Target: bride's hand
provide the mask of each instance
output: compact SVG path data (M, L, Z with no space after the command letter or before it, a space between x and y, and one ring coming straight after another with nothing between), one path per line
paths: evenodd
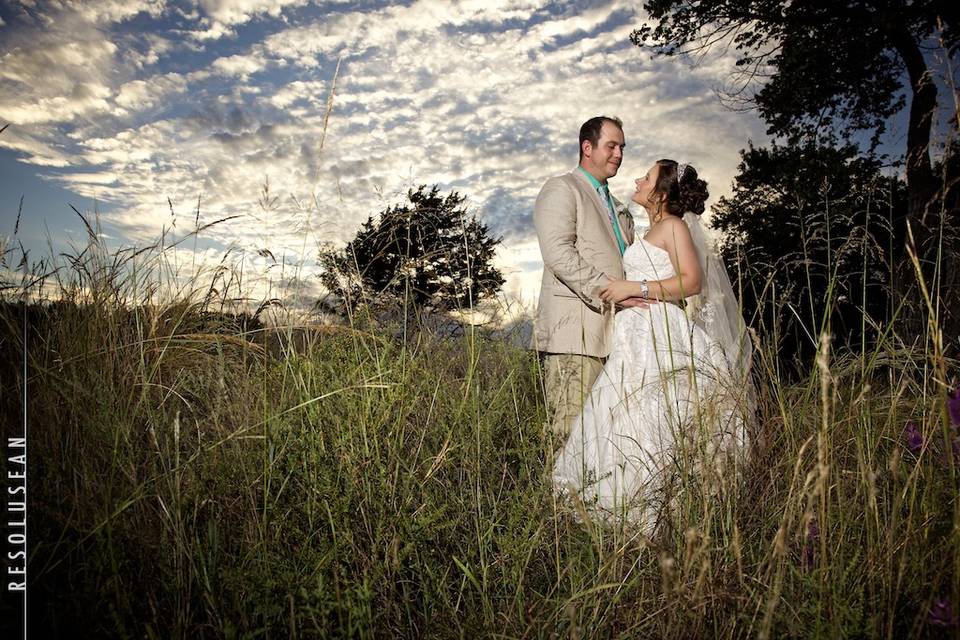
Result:
M600 297L606 302L618 303L622 301L637 295L634 289L634 283L626 280L621 280L617 279L612 281L600 291Z
M649 308L652 301L638 297L631 297L621 301L618 306L622 308Z

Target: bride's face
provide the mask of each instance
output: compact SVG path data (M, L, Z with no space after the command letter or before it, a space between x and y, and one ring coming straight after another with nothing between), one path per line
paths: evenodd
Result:
M654 194L654 190L660 170L659 164L654 164L644 176L635 180L636 190L632 197L632 201L646 208L652 206L656 207L656 202L651 199Z

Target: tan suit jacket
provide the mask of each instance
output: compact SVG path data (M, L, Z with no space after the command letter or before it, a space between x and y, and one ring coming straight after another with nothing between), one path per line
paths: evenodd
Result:
M624 275L621 255L605 204L586 176L578 168L568 174L551 178L542 187L534 207L534 221L544 265L538 308L534 324L533 345L536 350L552 353L573 353L605 358L610 353L613 313L608 305L606 309L597 295L607 281L607 276L622 279ZM625 243L629 246L634 241L634 226L632 217L622 203L614 202Z

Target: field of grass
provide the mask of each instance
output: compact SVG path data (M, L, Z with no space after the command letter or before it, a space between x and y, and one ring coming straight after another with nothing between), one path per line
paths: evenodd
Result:
M60 282L59 303L23 303L18 288L8 289L0 313L0 369L5 435L18 432L25 386L29 427L30 619L33 633L41 636L180 638L386 637L607 638L955 637L960 596L957 413L948 396L957 364L944 357L933 332L907 338L891 332L867 353L832 356L828 347L797 381L781 377L775 352L761 344L756 357L759 421L747 462L719 493L702 473L683 472L673 519L654 540L582 522L552 496L549 479L551 451L536 355L479 329L451 338L426 331L348 327L272 327L224 313L206 290L187 290L163 302L150 292L155 271L130 271L131 261L92 250L79 257ZM22 376L25 334L28 377Z

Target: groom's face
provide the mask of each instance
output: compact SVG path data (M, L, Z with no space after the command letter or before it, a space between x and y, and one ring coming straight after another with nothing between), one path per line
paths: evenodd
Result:
M624 136L622 130L614 124L608 121L603 123L599 140L595 146L586 140L583 145L583 164L592 175L602 181L610 178L616 175L622 161L624 142Z

